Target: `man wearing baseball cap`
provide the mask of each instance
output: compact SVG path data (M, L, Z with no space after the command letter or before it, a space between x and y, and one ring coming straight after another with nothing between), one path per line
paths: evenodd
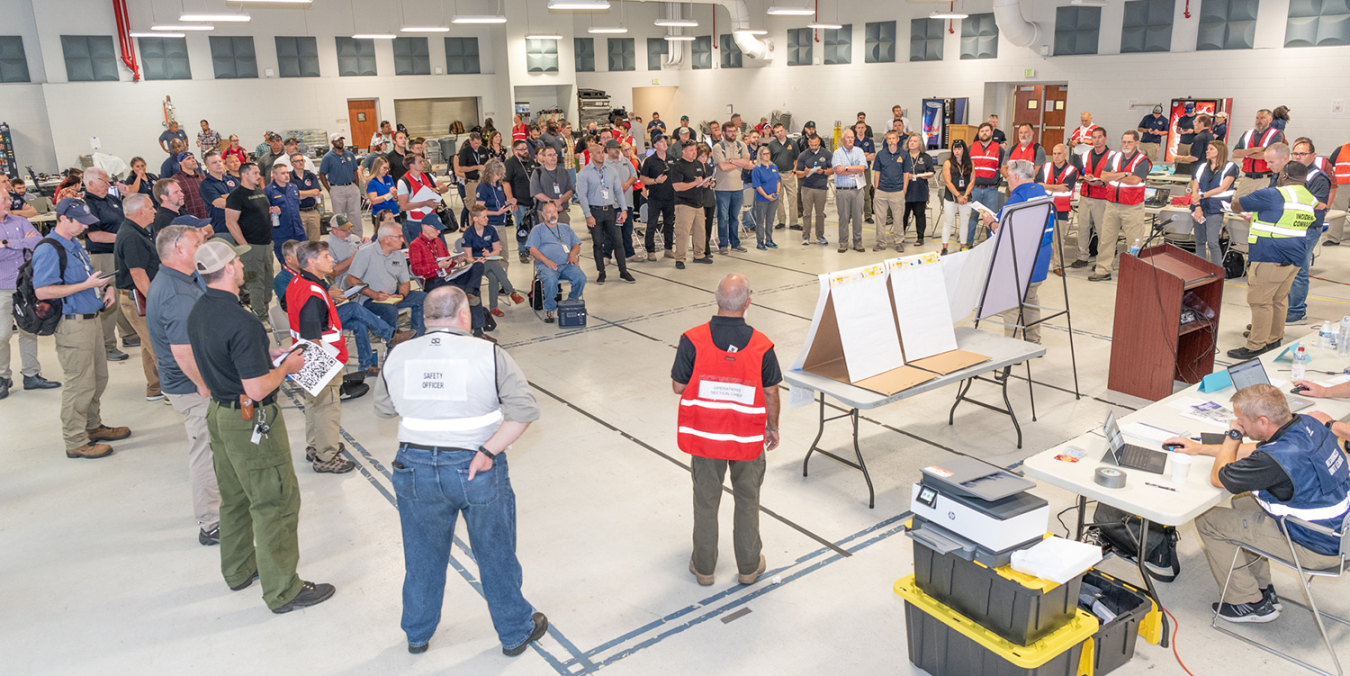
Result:
M104 426L100 413L101 396L108 382L107 360L99 312L114 303L113 289L107 287L111 276L103 277L97 273L89 256L76 240L89 226L99 222L82 199L67 198L57 204L57 220L50 236L59 246L37 246L32 257L33 284L37 298L46 301L60 300L62 316L55 333L56 351L65 375L62 397L61 420L67 458L100 458L113 453L112 446L100 442L124 439L131 435L129 428Z
M277 133L270 131L265 134L268 151L257 156L257 164L261 173L262 184L270 183L270 176L273 167L279 159L288 158L282 142L282 137ZM289 167L289 159L286 162Z
M233 592L249 587L255 578L261 580L264 601L275 614L319 604L332 596L335 587L301 580L295 571L299 556L297 534L300 493L292 462L285 422L275 396L287 375L298 373L306 365L304 351L273 350L269 353L269 337L260 321L240 305L237 293L244 280L244 265L240 259L250 248L214 241L203 244L194 255L194 269L208 288L189 313L187 330L194 361L211 396L206 415L220 497L220 539L222 575ZM285 355L277 367L272 361Z
M332 199L331 207L334 214L344 214L349 222L355 223L361 220L361 195L357 180L358 163L354 154L345 148L345 137L341 134L335 133L330 136L331 149L321 160L318 174L320 180Z
M1141 140L1139 144L1139 149L1151 162L1158 162L1160 156L1159 152L1162 141L1170 126L1169 120L1163 114L1163 106L1155 105L1152 110L1151 114L1144 117L1139 124L1137 130L1141 135Z

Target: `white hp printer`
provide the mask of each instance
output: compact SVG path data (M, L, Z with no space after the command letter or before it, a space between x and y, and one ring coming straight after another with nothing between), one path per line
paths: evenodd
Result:
M969 560L976 560L992 568L1004 565L1010 561L1012 552L1038 543L1044 538L1049 522L1049 507L1046 501L1027 492L1036 483L973 458L961 457L922 469L923 479L913 486L911 508L916 520L908 535L939 552L955 554Z

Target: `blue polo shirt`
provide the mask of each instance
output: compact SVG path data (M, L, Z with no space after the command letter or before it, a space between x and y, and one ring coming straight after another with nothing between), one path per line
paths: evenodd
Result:
M56 285L73 285L85 282L94 270L91 259L79 244L66 239L53 231L49 237L60 243L65 250L67 263L64 277L60 274L59 261L59 254L49 246L38 246L35 250L31 261L33 273L33 284L34 288ZM63 301L63 313L72 314L91 314L99 312L104 306L98 289L86 289L65 297Z
M874 140L870 137L866 137L859 139L855 139L855 147L862 149L865 154L871 154L876 153L876 145Z
M267 185L265 192L271 206L278 207L282 210L279 216L280 225L274 232L274 242L280 242L289 239L303 239L299 235L303 235L303 225L300 219L298 189L294 183L288 183L285 188L280 187L277 183L273 182Z
M343 152L340 154L332 150L325 154L320 163L319 174L326 176L331 186L339 186L352 184L355 180L358 163L355 156L351 151L344 148Z
M11 199L10 211L15 212L22 210L26 204L24 197L21 196L16 193L12 192L10 193Z
M170 155L161 165L159 176L164 177L171 177L180 172L180 165L174 156Z
M226 225L225 209L215 207L211 204L216 200L222 198L228 198L229 194L239 187L239 180L227 174L223 174L221 179L216 179L208 173L200 184L199 191L202 199L206 206L208 217L216 234L222 234L227 232Z
M1143 118L1138 126L1143 129L1147 130L1142 136L1141 142L1146 143L1161 143L1163 134L1169 130L1169 123L1167 117L1162 115L1157 116L1150 114ZM1158 133L1149 133L1149 131L1156 132Z
M756 164L751 173L752 177L752 187L756 189L754 193L754 201L759 202L769 202L769 199L760 194L759 189L763 189L764 193L770 196L776 195L780 186L780 177L778 169L774 164Z
M177 133L171 131L166 128L159 137L158 140L166 145L171 145L173 139L180 139L186 147L187 141L187 134L181 127Z
M1194 129L1194 124L1196 116L1195 114L1184 115L1178 119L1177 126L1178 129ZM1195 134L1193 131L1190 133L1183 133L1179 135L1179 143L1185 144L1189 144L1193 142Z
M876 153L872 167L876 175L875 183L876 190L891 193L898 192L904 189L904 173L914 173L911 159L908 152L903 145L897 145L897 152L892 155L887 144L883 143L881 147Z
M321 186L317 177L312 172L304 171L301 176L292 171L290 185L296 186L297 191L321 190ZM315 207L317 203L317 197L300 198L299 207L305 209Z
M1029 282L1034 283L1042 282L1047 278L1049 265L1052 255L1051 247L1053 240L1054 227L1056 219L1056 215L1052 207L1044 229L1040 249L1037 256L1036 266ZM1029 182L1019 186L1011 192L1003 208L1017 203L1048 195L1043 185L1035 182ZM1000 208L999 215L1001 219L1004 209Z

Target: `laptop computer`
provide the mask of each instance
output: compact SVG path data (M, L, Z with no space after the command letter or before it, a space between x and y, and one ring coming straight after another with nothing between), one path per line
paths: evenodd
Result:
M1102 431L1107 441L1107 451L1103 458L1105 463L1163 475L1167 462L1167 455L1163 452L1125 443L1123 435L1119 428L1113 412L1108 412Z
M1170 188L1161 188L1145 187L1145 207L1160 208L1167 206L1167 201L1170 194Z
M1240 390L1246 387L1257 384L1271 384L1263 365L1258 358L1230 366L1227 370L1236 390ZM1286 393L1285 397L1288 403L1290 411L1295 412L1313 406L1314 402L1310 399Z

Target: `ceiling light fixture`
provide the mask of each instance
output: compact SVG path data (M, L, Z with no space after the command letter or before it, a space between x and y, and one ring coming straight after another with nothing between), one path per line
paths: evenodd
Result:
M397 36L393 34L355 34L351 36L354 39L395 39Z
M548 9L553 10L605 10L610 8L610 3L606 0L549 0Z
M663 38L668 41L692 41L696 40L696 36L676 35L668 35Z
M838 24L815 22L808 24L808 28L820 30L835 30L842 29L842 25Z
M184 13L180 15L179 20L185 22L219 22L246 23L251 21L251 15L244 13L232 14Z
M214 30L214 26L210 25L156 25L151 27L151 31L165 31L172 32L195 31L209 31Z
M558 34L532 34L524 36L526 40L548 40L559 41L563 39L563 36Z
M588 33L595 34L624 34L628 32L628 29L623 27L588 27Z
M451 21L452 24L504 24L508 21L504 15L454 15Z
M138 38L181 38L185 37L186 33L154 32L131 32L128 36Z
M400 29L401 32L410 33L440 33L449 32L451 28L444 26L405 26Z
M946 12L939 12L935 11L929 15L929 18L943 20L955 20L966 19L969 15L965 13L955 12L950 11Z
M693 20L677 19L657 19L654 23L655 26L664 27L696 27L699 25L697 21Z
M778 16L814 16L816 12L814 9L802 7L790 7L772 6L767 10L767 14Z

